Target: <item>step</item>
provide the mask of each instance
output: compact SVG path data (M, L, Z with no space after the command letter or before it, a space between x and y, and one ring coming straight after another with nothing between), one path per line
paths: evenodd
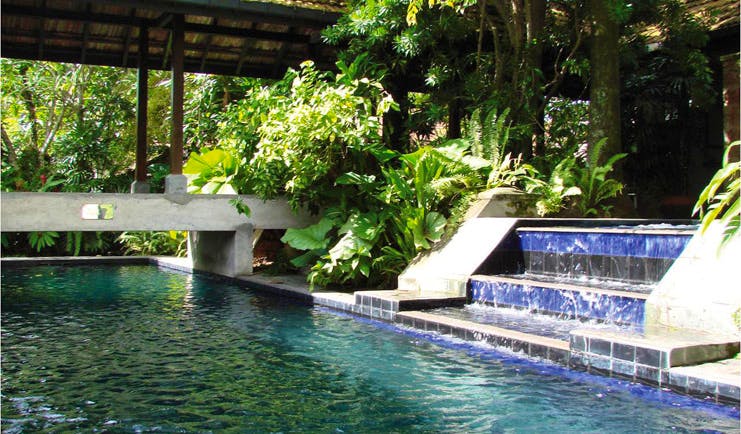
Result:
M415 291L387 290L370 290L368 291L357 291L353 294L330 292L314 292L313 297L314 303L349 312L366 317L388 321L394 321L397 312L404 310L430 309L445 306L463 306L467 298L448 293L431 293L421 294Z
M568 365L569 355L569 344L568 340L555 339L486 324L482 324L421 311L406 311L397 313L395 321L403 325L430 332L434 332L444 336L452 336L468 341L482 341L496 347L502 347L510 349L516 352L521 352L528 356L549 360L564 365Z
M541 281L497 276L475 275L470 278L471 300L501 306L510 306L536 312L576 318L593 319L621 324L640 325L644 322L645 302L649 294L562 283L546 283Z
M523 256L524 266L527 271L536 274L566 275L575 277L584 276L630 282L654 283L659 281L684 249L694 233L694 226L688 226L678 229L642 227L628 227L579 228L575 227L521 227L516 230Z
M571 353L570 362L572 366L606 374L638 379L686 393L705 395L720 400L738 403L741 380L739 365L741 360L733 359L739 352L739 339L734 336L723 336L699 331L655 329L645 332L619 332L589 329L579 329L571 331L570 344Z
M630 326L606 323L597 321L572 318L563 318L552 315L533 313L525 310L508 307L495 307L491 305L480 303L472 303L461 307L444 307L425 311L433 314L458 319L475 323L488 325L559 340L568 341L572 330L588 328L595 328L603 330L630 330Z

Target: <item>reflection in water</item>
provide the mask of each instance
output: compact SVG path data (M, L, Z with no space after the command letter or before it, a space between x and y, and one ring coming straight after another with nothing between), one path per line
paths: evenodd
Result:
M273 432L449 432L562 431L623 432L701 429L729 430L737 425L737 415L725 409L691 408L691 400L669 394L676 407L634 396L635 391L651 390L636 386L625 387L612 380L573 380L550 372L547 366L484 353L462 351L432 344L429 340L259 294L200 276L161 272L150 266L118 267L41 267L23 270L2 269L2 427L4 432L56 431Z

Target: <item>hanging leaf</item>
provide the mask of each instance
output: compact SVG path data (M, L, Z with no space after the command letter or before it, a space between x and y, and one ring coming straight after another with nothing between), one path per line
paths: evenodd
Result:
M332 229L334 225L330 219L324 218L315 224L301 229L289 228L280 240L294 248L301 250L306 250L325 249L328 247L330 240L327 236L328 232Z

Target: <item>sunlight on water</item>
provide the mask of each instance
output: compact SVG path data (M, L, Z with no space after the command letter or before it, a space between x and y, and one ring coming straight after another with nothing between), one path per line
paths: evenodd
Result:
M639 432L708 430L729 431L738 427L738 412L731 408L705 404L666 392L591 376L571 377L550 367L494 352L451 346L440 340L274 298L200 276L163 272L147 266L2 268L2 430L7 433L32 432L584 432Z

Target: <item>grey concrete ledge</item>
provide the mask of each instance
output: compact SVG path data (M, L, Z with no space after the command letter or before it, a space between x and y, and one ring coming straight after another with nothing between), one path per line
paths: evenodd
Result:
M256 229L284 229L294 227L305 227L318 219L305 211L294 213L286 199L263 200L251 195L138 194L120 193L43 193L1 192L0 197L0 229L5 232L54 231L148 231L171 230L206 231L234 231L251 225ZM251 209L250 217L239 214L234 206L230 204L231 200L240 200ZM89 210L96 207L105 208L99 216Z

